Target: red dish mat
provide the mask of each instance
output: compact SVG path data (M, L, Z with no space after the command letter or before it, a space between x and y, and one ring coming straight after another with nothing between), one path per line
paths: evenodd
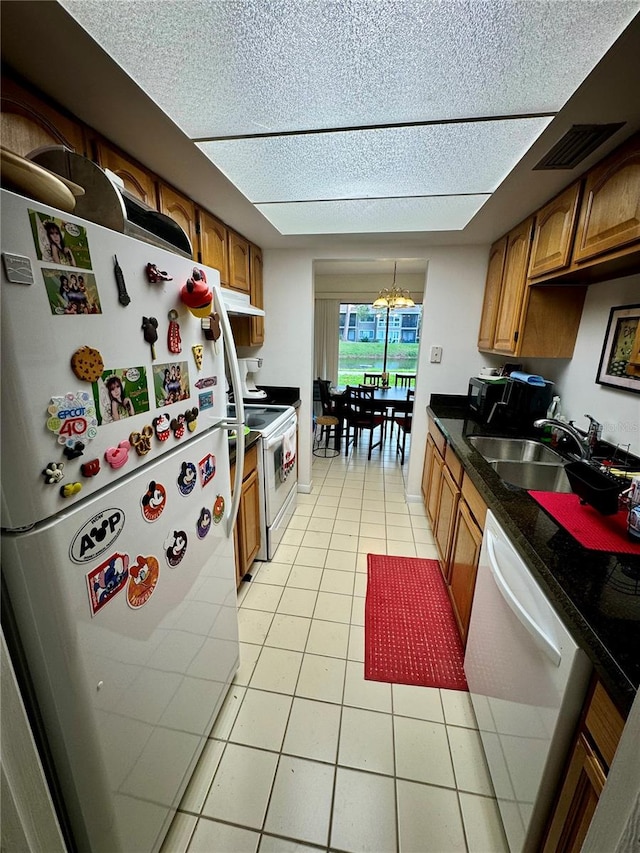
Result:
M464 652L438 560L373 555L368 554L368 581L365 605L365 679L395 683L462 690L468 690L463 666Z
M629 541L626 524L627 513L622 511L606 516L587 504L581 504L579 496L573 493L562 493L539 491L529 491L530 495L570 534L587 549L617 553L640 554L640 545Z

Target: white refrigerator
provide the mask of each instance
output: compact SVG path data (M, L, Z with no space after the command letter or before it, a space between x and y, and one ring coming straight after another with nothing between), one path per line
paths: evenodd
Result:
M2 190L2 546L3 614L12 652L22 673L23 688L45 764L52 762L56 793L63 803L63 821L79 851L155 851L160 847L238 665L239 655L232 528L237 505L231 498L225 382L225 349L232 383L240 387L235 350L217 272L171 253ZM238 467L241 477L243 448L240 442Z

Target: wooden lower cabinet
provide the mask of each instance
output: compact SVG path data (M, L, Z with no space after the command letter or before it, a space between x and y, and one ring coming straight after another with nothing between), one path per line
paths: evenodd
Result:
M457 511L448 575L449 591L454 613L458 626L463 645L466 644L477 572L483 532L476 522L465 500L460 500Z
M442 471L436 522L434 530L434 536L440 559L441 567L446 580L448 579L449 567L449 558L453 535L456 515L460 493L460 489L448 467L444 463Z
M260 523L260 498L257 468L257 445L248 450L245 456L244 472L239 510L234 531L234 538L237 586L239 585L250 568L257 554L261 544ZM233 484L235 472L235 465L231 465L231 479Z
M595 681L585 703L574 745L555 804L547 831L543 853L579 853L583 844L607 777L608 771L624 727L624 719L617 709L599 681Z

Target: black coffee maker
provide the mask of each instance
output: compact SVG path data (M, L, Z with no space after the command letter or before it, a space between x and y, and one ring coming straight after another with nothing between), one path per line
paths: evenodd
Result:
M509 377L504 387L501 400L494 404L492 411L489 416L487 423L491 425L520 433L534 433L533 424L535 420L545 417L553 396L554 383L543 379L543 384L533 384Z

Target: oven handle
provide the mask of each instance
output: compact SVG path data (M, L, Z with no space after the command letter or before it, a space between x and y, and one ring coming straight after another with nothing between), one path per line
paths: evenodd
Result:
M269 450L275 446L282 442L283 436L289 429L295 425L296 421L295 414L291 419L284 424L273 437L265 439L263 437L263 443L264 449Z

